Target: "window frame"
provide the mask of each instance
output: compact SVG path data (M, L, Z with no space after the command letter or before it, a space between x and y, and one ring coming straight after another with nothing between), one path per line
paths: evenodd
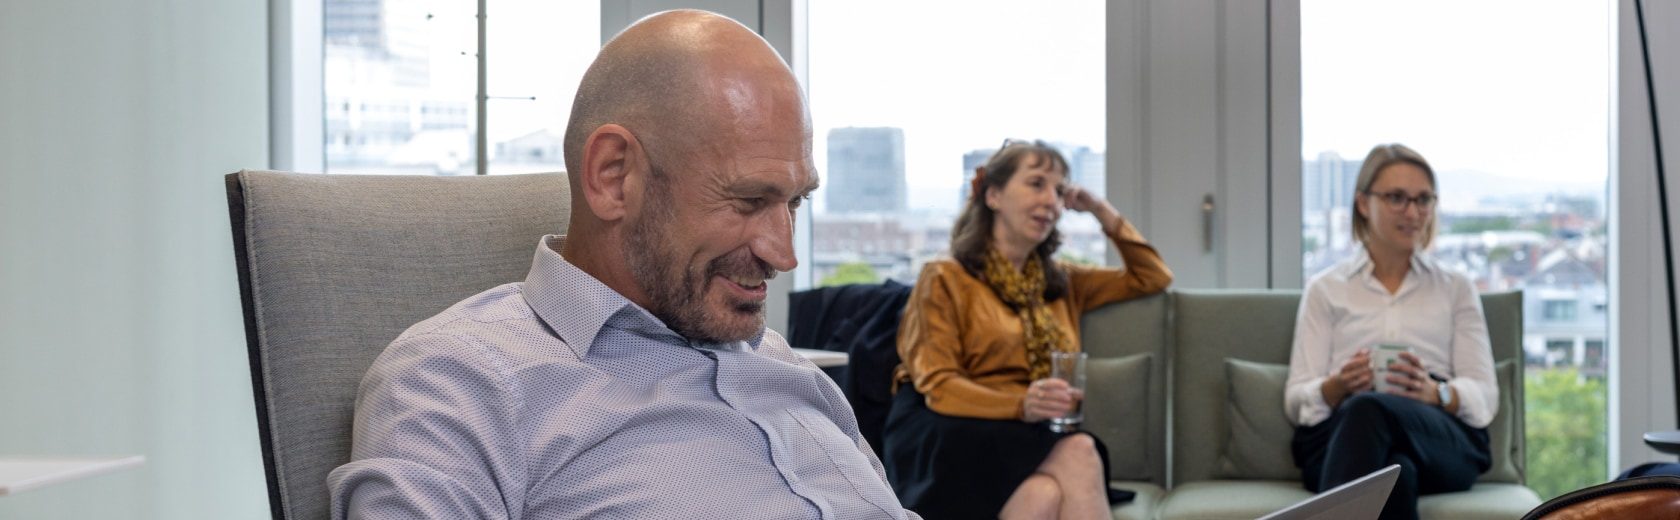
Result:
M1614 256L1609 275L1609 326L1605 362L1610 376L1609 471L1664 456L1642 445L1643 432L1672 429L1676 424L1671 355L1667 348L1619 348L1623 345L1668 345L1666 297L1652 281L1664 279L1654 196L1654 152L1631 0L1615 0L1613 81L1610 137L1612 144L1609 186L1610 250ZM1300 143L1300 0L1267 0L1264 62L1246 64L1265 68L1267 90L1259 106L1240 107L1266 113L1266 169L1246 174L1260 176L1266 201L1261 215L1240 216L1266 222L1264 283L1231 280L1231 285L1300 289L1304 282L1300 267ZM273 0L269 1L270 168L293 171L324 171L322 84L322 2L318 0ZM1152 10L1171 0L1117 0L1108 6L1107 197L1121 207L1136 202L1149 180L1140 165L1128 162L1138 151L1140 97L1116 75L1137 71L1141 52L1124 36L1150 30ZM807 82L805 22L808 0L602 2L603 25L629 3L663 5L715 3L738 9L757 8L757 28L788 60L803 85ZM787 292L812 287L811 270L806 264L772 282L771 326L785 331ZM811 251L811 205L802 207L795 233L795 248L808 258ZM1222 67L1207 55L1185 55L1202 67ZM1240 105L1249 101L1227 98ZM602 32L606 39L617 30Z

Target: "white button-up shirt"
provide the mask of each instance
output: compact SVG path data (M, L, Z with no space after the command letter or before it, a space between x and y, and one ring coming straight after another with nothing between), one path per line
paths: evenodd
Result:
M1460 402L1457 417L1472 427L1487 427L1498 410L1498 391L1489 337L1480 299L1466 276L1446 269L1418 253L1411 258L1411 267L1397 292L1391 294L1373 274L1373 266L1366 252L1362 250L1310 280L1299 307L1285 400L1286 413L1293 424L1311 426L1328 418L1332 411L1322 396L1321 386L1326 378L1337 371L1362 348L1373 348L1379 344L1408 345L1428 372L1448 378Z

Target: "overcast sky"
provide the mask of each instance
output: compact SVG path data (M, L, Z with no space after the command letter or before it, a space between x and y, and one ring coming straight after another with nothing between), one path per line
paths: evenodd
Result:
M1334 150L1357 161L1375 143L1401 141L1418 150L1441 171L1466 169L1542 182L1603 181L1607 176L1612 53L1611 40L1611 2L1580 0L1368 1L1302 0L1303 150L1310 157L1320 150Z
M1465 169L1541 182L1603 182L1608 168L1611 3L1573 0L1380 1L1302 0L1303 156L1310 159L1327 149L1357 161L1374 143L1399 141L1419 149L1443 172ZM1005 137L1038 138L1104 148L1104 6L1100 0L1005 1L809 0L809 83L820 170L825 170L826 129L847 126L894 126L904 129L911 196L947 210L955 207L952 191L961 178L961 155L973 149L994 147ZM491 95L538 97L536 101L492 100L489 127L493 143L543 128L562 130L576 83L600 42L598 1L530 2L494 1L489 3ZM472 49L471 2L434 2L442 43L433 47L434 87L472 94L472 61L453 48Z

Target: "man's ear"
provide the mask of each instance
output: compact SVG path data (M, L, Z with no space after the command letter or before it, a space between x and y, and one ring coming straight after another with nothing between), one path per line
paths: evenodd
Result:
M638 140L627 128L614 124L605 124L593 131L586 139L583 150L582 170L580 174L580 187L592 213L601 221L612 222L623 219L640 193L634 185L637 181L633 179L637 169L645 167L642 151Z

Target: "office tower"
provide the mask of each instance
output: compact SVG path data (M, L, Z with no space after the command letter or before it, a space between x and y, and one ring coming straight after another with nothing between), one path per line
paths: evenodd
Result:
M1093 151L1089 146L1059 145L1058 148L1063 154L1068 163L1069 170L1068 181L1088 190L1099 197L1106 197L1106 174L1104 153Z
M965 207L971 191L973 178L977 168L984 165L991 155L995 153L996 149L976 149L963 155L963 167L959 179L960 186L957 207L959 212Z
M1319 154L1316 159L1303 161L1302 185L1303 193L1303 210L1307 212L1318 212L1336 208L1351 207L1354 187L1362 161L1347 161L1334 151L1324 151Z
M878 213L901 212L907 208L907 191L905 173L904 137L902 129L889 127L848 127L834 129L829 132L828 141L827 211L831 213Z
M420 173L458 173L462 165L472 162L469 120L473 112L471 95L443 96L432 82L432 45L452 27L469 21L436 17L424 4L393 0L327 0L323 5L324 150L329 171L351 172L366 171Z

